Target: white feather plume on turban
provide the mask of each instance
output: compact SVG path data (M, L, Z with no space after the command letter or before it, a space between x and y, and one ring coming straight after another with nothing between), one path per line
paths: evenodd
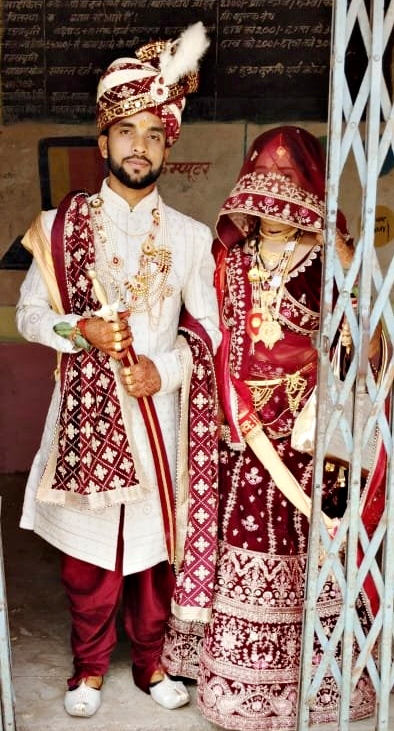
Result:
M97 92L97 126L100 134L116 121L147 109L161 118L166 130L166 145L171 146L179 136L182 112L185 105L185 96L197 90L198 86L198 69L199 61L209 46L209 42L203 23L199 22L186 29L176 41L159 41L147 44L136 52L136 58L120 58L111 63L100 79Z

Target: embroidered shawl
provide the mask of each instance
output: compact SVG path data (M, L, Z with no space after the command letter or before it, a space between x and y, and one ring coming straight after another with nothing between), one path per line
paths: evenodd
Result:
M125 502L135 498L133 492L138 486L133 460L124 425L114 377L109 357L95 349L62 355L61 363L61 399L57 427L57 450L52 452L38 490L38 500L64 505L71 505L79 509L97 509ZM52 260L64 312L85 315L98 307L86 270L94 266L94 239L86 193L79 193L66 197L59 207L52 231Z
M209 339L202 327L188 312L182 311L179 332L187 344L191 369L190 382L187 378L183 387L180 432L180 453L178 463L176 510L177 542L176 559L176 586L172 602L172 612L178 618L185 621L208 622L211 612L217 553L218 436L217 421L218 401L213 358Z

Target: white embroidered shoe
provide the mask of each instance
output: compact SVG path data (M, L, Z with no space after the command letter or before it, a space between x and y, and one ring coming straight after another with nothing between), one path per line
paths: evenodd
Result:
M101 702L101 691L97 689L87 686L83 679L76 689L65 692L64 703L65 709L69 715L79 717L90 717L94 715L100 706Z
M189 694L183 682L172 680L166 675L165 675L163 680L150 686L150 694L153 700L164 708L171 710L184 706L189 702L190 698Z

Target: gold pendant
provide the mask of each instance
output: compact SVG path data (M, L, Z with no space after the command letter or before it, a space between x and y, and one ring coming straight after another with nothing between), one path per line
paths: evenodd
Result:
M255 307L247 313L246 320L246 331L253 343L261 341L267 348L272 349L276 342L282 339L283 335L281 326L277 320L274 320L267 307Z
M147 257L153 256L156 254L156 250L154 245L154 241L148 238L141 246L141 249L144 255L149 256Z
M277 342L283 338L283 335L281 326L277 320L269 319L271 320L264 320L261 324L259 328L258 335L258 340L261 340L268 349L272 349Z

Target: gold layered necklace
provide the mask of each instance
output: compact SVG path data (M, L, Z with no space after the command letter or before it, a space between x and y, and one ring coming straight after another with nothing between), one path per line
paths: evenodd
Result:
M126 235L129 235L127 231L120 228L105 211L103 200L98 196L91 201L92 219L94 230L98 240L102 247L107 267L107 271L121 303L131 311L136 313L147 312L151 316L156 303L162 303L165 297L170 296L172 289L167 282L172 263L172 254L170 249L162 245L156 247L156 239L162 220L161 204L159 200L159 208L152 210L152 222L148 234L141 244L138 271L134 276L127 275L124 269L124 260L120 257L115 244L113 225ZM165 238L163 227L161 227L161 235Z
M252 341L252 351L256 342L261 341L268 349L272 349L277 342L283 338L282 326L279 321L279 312L284 290L294 251L300 233L295 227L285 233L280 232L276 235L266 235L260 233L260 237L254 243L251 267L248 273L248 279L251 285L251 293L252 307L246 317L246 330ZM264 240L270 240L276 244L280 243L285 245L281 251L270 251L264 247Z

